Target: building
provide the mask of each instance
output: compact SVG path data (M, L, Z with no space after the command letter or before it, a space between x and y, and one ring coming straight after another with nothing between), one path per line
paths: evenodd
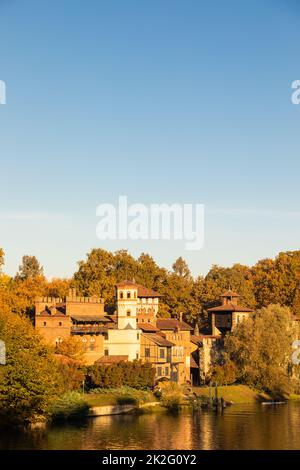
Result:
M255 312L249 308L240 305L238 301L239 295L235 292L228 290L221 295L221 305L219 306L208 309L209 314L211 319L211 323L212 335L224 335L228 332L230 332L235 328L237 324L248 318Z
M181 320L171 318L161 319L157 317L160 295L156 292L132 281L125 280L116 285L116 311L114 315L108 315L104 310L104 303L102 299L95 296L91 297L78 297L75 289L71 289L66 299L50 298L40 298L36 299L35 324L37 329L49 343L55 346L71 336L80 337L84 348L84 360L87 364L100 363L114 363L120 361L140 359L144 362L150 362L156 370L156 379L165 379L183 383L190 380L190 356L195 347L190 340L192 328L186 323Z
M223 340L226 333L230 332L241 322L248 318L254 311L239 304L239 295L235 292L228 290L221 295L221 305L208 309L208 313L210 317L210 326L211 330L208 334L196 332L191 337L191 341L196 347L191 356L191 365L192 381L194 385L198 385L204 383L209 380L211 371L213 364L217 362L220 353L223 347Z

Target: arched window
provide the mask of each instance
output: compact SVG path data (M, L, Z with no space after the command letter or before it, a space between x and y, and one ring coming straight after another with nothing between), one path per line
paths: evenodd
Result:
M131 293L129 290L127 293L127 299L130 299L131 297Z
M131 310L127 310L126 314L127 314L128 317L131 316Z
M124 295L123 296L123 291L121 291L120 294L120 299L123 299Z
M48 324L44 321L43 324L44 327Z
M62 322L59 322L59 326L62 326Z

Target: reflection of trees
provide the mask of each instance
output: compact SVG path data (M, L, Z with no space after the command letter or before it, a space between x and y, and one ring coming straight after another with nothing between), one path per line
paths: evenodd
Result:
M118 449L175 449L203 449L207 450L220 449L298 449L300 445L300 405L295 402L288 405L275 407L258 405L235 405L227 409L221 414L204 411L192 413L183 411L177 414L157 413L141 415L125 415L94 418L80 423L51 426L46 430L38 429L21 433L0 433L0 449L64 449L77 450Z

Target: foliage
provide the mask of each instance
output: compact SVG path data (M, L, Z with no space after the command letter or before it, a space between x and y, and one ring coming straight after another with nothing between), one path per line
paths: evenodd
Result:
M66 356L59 355L55 353L54 358L57 364L57 369L61 379L63 386L63 390L67 392L68 391L77 391L81 390L82 385L85 379L85 370L82 364Z
M115 364L108 365L96 364L88 367L87 374L87 378L86 382L88 387L91 389L100 387L101 388L114 388L122 386L127 386L139 389L146 389L152 387L154 382L155 371L149 363L144 364L140 361L135 361L131 362L122 362Z
M43 276L43 268L44 267L40 266L39 262L35 256L32 256L24 255L22 259L22 263L19 267L19 270L15 277L18 279L23 280L40 276Z
M86 416L89 409L89 405L85 401L83 396L78 393L74 392L67 392L53 402L49 410L49 413L53 421L65 420L77 418Z
M61 381L50 351L44 344L27 319L12 313L8 307L4 308L3 305L0 310L0 338L5 342L6 348L6 365L0 367L0 422L26 423L37 419L39 415L44 415L47 411L49 401L60 391Z
M163 382L159 385L161 396L161 401L163 405L172 411L178 410L184 398L184 388L176 383L174 382Z
M262 308L254 317L239 324L233 332L225 338L225 350L238 369L238 378L241 382L273 394L274 396L289 393L290 380L289 376L290 364L292 352L292 344L294 337L294 333L291 318L291 313L289 308L278 305L271 305L266 308Z
M229 360L227 360L223 365L216 364L213 369L211 378L212 382L216 382L220 385L227 385L232 384L236 382L237 374L237 370L236 366L233 361Z
M66 338L60 343L56 345L55 350L56 353L70 358L79 360L83 358L84 352L84 347L83 343L80 338L79 338L75 336L71 336L67 338Z

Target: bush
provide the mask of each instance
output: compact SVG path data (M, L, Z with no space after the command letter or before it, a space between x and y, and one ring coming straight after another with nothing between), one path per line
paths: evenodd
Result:
M151 388L154 382L155 371L150 364L144 364L140 361L135 361L131 362L121 362L117 364L107 365L99 364L95 364L89 367L87 371L86 384L89 389L98 388L115 388L125 386L131 387L136 389L145 390Z
M237 369L235 365L232 361L228 360L222 365L216 365L214 366L211 378L212 381L217 383L220 385L227 385L235 383L237 378Z
M178 410L184 398L184 391L182 387L176 383L174 382L164 382L166 383L161 383L160 387L161 399L162 404L169 409L169 410L174 411Z
M50 414L53 421L72 419L81 417L86 416L89 409L88 405L80 394L75 392L67 392L59 398L51 405L50 410Z

